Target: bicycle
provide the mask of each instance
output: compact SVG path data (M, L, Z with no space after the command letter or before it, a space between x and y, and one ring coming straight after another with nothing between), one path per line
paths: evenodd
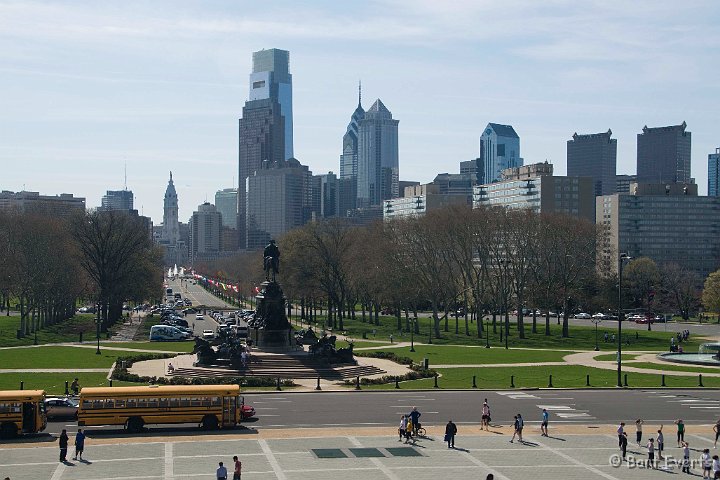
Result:
M413 432L414 436L419 437L426 437L426 429L421 426L422 425L418 423L418 424L414 426Z

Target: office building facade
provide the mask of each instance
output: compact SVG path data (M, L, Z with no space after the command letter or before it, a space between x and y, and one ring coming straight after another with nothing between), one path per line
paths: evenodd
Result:
M392 114L378 98L365 114L358 127L358 164L357 187L357 203L358 207L380 206L384 200L399 197L399 161L398 138L398 120L392 118Z
M675 263L689 269L703 278L720 267L720 244L717 240L720 229L720 197L697 196L697 184L632 184L630 193L620 193L596 198L596 210L597 224L602 227L597 259L602 272L617 273L619 254L625 253L633 258L648 257L659 264Z
M443 189L443 185L434 183L407 187L401 197L384 201L383 206L383 217L385 221L399 218L416 217L425 215L429 211L440 209L453 205L463 205L470 208L471 204L472 193L447 193L447 189Z
M339 209L340 195L338 178L332 171L327 174L312 176L312 210L314 218L324 218L335 217L339 215Z
M630 190L630 185L633 183L637 183L637 175L630 175L622 174L620 175L616 175L615 179L615 183L616 187L615 193L628 193Z
M133 210L133 201L134 197L132 191L124 190L118 191L107 191L101 200L101 209L109 211L129 211Z
M0 212L8 213L27 214L32 214L63 218L67 218L79 213L84 213L86 208L86 200L82 197L76 197L72 194L68 194L64 193L56 196L45 195L41 195L37 192L22 191L20 192L2 191L0 194Z
M520 156L520 141L519 137L512 126L493 123L489 123L480 138L480 157L484 165L484 178L483 183L487 184L497 181L501 179L500 175L502 171L508 168L518 167L523 165L523 160Z
M573 134L572 139L567 141L567 176L589 177L593 179L594 190L596 196L614 194L616 189L617 140L611 138L612 132L609 128L608 132L592 134Z
M484 164L483 159L479 157L472 160L464 161L460 162L460 174L469 175L474 185L479 185L485 183L484 178Z
M652 128L644 127L643 132L637 135L637 183L644 184L692 183L691 172L691 132L686 130L687 126L684 121L681 125Z
M344 194L347 198L343 205L346 210L355 209L356 205L358 166L359 124L364 119L365 113L361 103L361 92L359 88L358 97L358 103L357 107L353 113L344 135L342 144L343 148L340 158L340 168L339 179L343 180L342 184L345 191ZM353 196L350 196L350 192L353 192Z
M716 148L715 153L708 155L708 196L720 197L720 148Z
M192 263L200 259L216 258L221 249L221 241L222 223L221 214L217 211L216 206L206 202L198 206L198 209L193 214L189 221L190 241L189 249L190 253L190 259Z
M237 219L238 197L238 188L226 188L216 192L215 197L215 206L221 217L223 226L237 231Z

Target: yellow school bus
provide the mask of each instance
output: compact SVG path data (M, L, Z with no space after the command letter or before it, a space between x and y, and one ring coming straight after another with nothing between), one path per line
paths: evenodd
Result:
M195 423L208 430L232 427L240 423L242 400L239 395L240 389L238 385L159 386L158 385L129 387L86 387L81 389L78 416L78 426L111 425L123 425L127 431L135 433L143 431L145 424L156 424Z
M47 421L44 402L45 398L45 391L41 390L13 390L11 391L0 391L0 438L12 438L21 433L36 433L44 430L47 425Z

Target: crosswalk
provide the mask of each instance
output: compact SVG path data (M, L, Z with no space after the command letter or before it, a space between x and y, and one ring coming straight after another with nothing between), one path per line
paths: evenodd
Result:
M548 403L536 404L536 407L541 410L546 409L552 416L567 420L589 420L597 418L590 414L588 410L577 409L575 403L571 403L561 402L561 400L573 400L573 397L557 397L558 393L544 392L536 394L525 392L506 391L508 392L496 392L509 399L518 400L533 399L539 401L544 401Z
M650 396L664 399L669 403L673 403L678 404L678 409L685 408L704 410L716 410L720 409L720 400L703 397L702 395L688 394L673 394L666 391L647 391L646 393Z

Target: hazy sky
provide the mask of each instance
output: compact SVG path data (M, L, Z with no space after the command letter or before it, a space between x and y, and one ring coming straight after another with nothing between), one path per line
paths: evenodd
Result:
M237 183L237 122L247 95L252 51L273 47L289 50L293 77L295 156L315 173L338 172L342 136L357 102L357 81L362 79L364 107L379 97L399 121L400 169L402 180L432 181L436 173L458 171L458 162L479 156L479 136L488 122L513 124L521 139L521 154L527 163L550 160L560 174L566 171L566 142L573 133L597 133L611 128L618 141L618 173L635 173L636 135L644 127L686 123L693 135L692 172L703 194L707 192L707 155L720 145L720 31L720 1L697 1L409 0L284 2L232 1L12 1L0 0L0 189L40 191L45 194L71 193L87 197L89 207L98 206L105 189L122 189L125 163L128 189L134 190L136 207L158 223L162 222L162 200L170 169L173 173L180 201L180 220L185 222L200 202L214 200L214 191Z

